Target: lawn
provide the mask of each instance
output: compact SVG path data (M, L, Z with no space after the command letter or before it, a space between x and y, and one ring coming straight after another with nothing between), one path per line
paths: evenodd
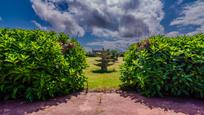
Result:
M113 65L108 67L109 70L115 70L114 72L106 73L97 73L92 71L96 71L100 69L101 68L96 66L93 64L97 63L96 61L97 57L89 57L87 58L87 62L89 66L89 67L86 68L85 72L85 76L88 77L88 87L90 91L95 91L108 90L119 89L119 86L121 82L120 83L119 77L120 75L119 68L120 70L119 66L121 65L122 61L122 57L120 57L118 61Z

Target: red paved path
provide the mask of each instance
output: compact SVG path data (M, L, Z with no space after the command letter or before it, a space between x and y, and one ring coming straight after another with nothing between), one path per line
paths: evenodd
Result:
M44 102L27 103L23 101L14 101L0 102L0 115L21 115L25 114L38 115L172 115L179 114L177 115L188 114L192 115L197 114L204 114L204 104L203 100L190 99L178 98L146 98L133 93L97 93L91 92L87 94L81 93L69 96L61 97Z

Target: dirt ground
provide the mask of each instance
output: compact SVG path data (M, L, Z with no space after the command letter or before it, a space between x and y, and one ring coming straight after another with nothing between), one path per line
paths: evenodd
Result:
M76 93L68 96L55 98L44 102L40 102L28 103L24 101L12 101L0 102L0 115L57 115L176 115L181 115L185 114L196 115L204 115L204 105L203 100L194 99L186 98L146 98L135 93L128 93L124 92L114 93L102 93L92 92L86 93L82 92L80 93Z

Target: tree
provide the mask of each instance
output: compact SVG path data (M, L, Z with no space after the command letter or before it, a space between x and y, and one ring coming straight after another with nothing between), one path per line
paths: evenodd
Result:
M119 55L120 55L118 50L112 50L110 51L111 53L111 57L115 60L113 61L118 61L118 59Z
M94 65L101 67L101 71L103 72L107 72L108 70L108 66L115 64L114 63L114 59L113 59L110 51L109 50L105 50L104 48L101 50L96 52L96 55L100 57L102 59L96 60L98 63Z

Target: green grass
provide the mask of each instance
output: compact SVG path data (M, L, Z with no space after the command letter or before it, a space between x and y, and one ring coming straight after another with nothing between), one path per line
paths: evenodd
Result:
M93 91L108 90L119 89L119 86L121 82L120 83L119 76L120 76L119 67L122 63L122 58L120 57L118 61L113 65L108 67L109 70L114 72L104 73L98 73L93 71L97 71L101 68L94 65L94 64L98 62L94 61L98 58L96 57L88 57L87 60L87 64L88 62L89 67L86 68L85 72L85 76L88 77L88 86L89 90Z

